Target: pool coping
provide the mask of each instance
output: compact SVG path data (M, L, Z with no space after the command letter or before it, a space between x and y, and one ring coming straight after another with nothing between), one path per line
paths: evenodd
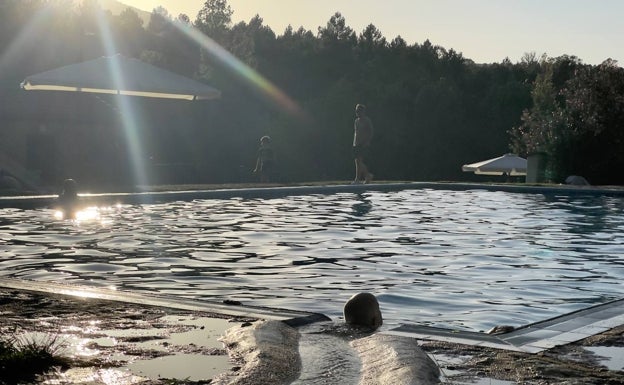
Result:
M102 300L173 309L204 312L225 316L280 321L290 326L296 327L318 322L332 320L323 314L285 309L246 305L236 302L218 302L143 292L117 290L79 285L71 283L46 282L23 280L12 278L0 278L0 287L16 290L64 295L73 297L98 299Z
M580 186L558 185L551 186L537 185L498 184L449 182L386 182L367 184L334 184L265 187L208 189L154 192L114 193L95 193L79 194L80 200L87 204L149 204L191 199L268 198L315 194L354 193L363 193L369 191L391 191L411 189L433 189L459 191L464 190L482 190L555 195L559 194L574 195L600 195L624 197L624 188L617 186ZM56 202L57 195L31 195L27 196L0 196L0 208L14 208L29 209L53 206Z
M395 328L378 333L429 341L436 341L535 354L558 346L565 345L602 333L624 324L624 299L619 299L520 327L507 333L492 334L414 324L405 324ZM280 321L292 327L297 327L319 322L332 321L324 314L278 308L274 308L185 298L140 292L123 291L54 282L29 281L10 278L0 278L0 287L18 290L56 294L82 298L89 298L182 310L199 311L227 316Z
M624 299L619 299L527 325L506 333L494 334L432 327L413 324L406 324L381 333L433 341L437 341L529 353L534 354L559 346L579 341L604 332L624 324Z
M604 332L624 324L624 299L619 299L520 327L507 333L492 334L414 324L405 324L389 330L378 332L383 334L429 341L436 341L535 354L559 346L579 341ZM198 311L227 316L280 321L292 327L297 327L319 322L332 321L325 314L274 308L194 299L141 292L122 291L64 283L31 281L9 278L0 278L0 287L24 291L50 293L82 298L89 298L182 310Z

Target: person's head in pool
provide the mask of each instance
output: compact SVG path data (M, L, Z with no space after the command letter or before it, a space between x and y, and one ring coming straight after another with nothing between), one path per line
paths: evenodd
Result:
M62 196L73 197L77 197L77 184L75 180L73 179L65 179L63 183L63 190L61 194Z
M65 179L63 183L62 190L58 197L57 201L58 209L63 213L62 218L75 218L77 211L78 211L79 199L77 189L78 191L77 182L73 179Z
M73 179L64 179L63 186L61 194L59 196L59 201L63 204L72 204L76 202L78 198L77 187L77 182Z

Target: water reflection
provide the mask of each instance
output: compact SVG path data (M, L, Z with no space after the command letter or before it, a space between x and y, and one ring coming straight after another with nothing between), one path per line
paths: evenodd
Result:
M569 197L557 195L547 195L543 197L542 204L547 206L564 220L571 233L580 234L585 234L589 232L597 233L609 228L612 224L609 220L609 216L615 213L622 212L622 199L603 196L593 196L593 195Z
M624 262L624 206L618 198L569 197L482 191L407 190L394 192L300 196L274 199L193 200L157 204L91 208L71 221L55 219L53 210L0 210L0 276L37 280L63 281L216 300L230 299L253 304L322 312L332 317L340 317L344 303L356 290L378 293L387 328L406 321L487 331L494 323L522 325L623 296Z
M95 221L101 219L100 212L99 208L95 207L90 207L82 208L71 206L59 209L54 212L54 218L58 220L74 220L78 222L91 221Z
M353 204L352 209L353 207L353 215L358 217L362 217L368 214L371 210L373 206L371 200L367 198L365 194L357 194L356 198L357 202Z

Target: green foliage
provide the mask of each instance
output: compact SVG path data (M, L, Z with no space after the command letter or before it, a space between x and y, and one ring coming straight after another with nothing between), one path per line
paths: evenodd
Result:
M215 183L248 181L261 135L272 135L282 181L352 179L351 146L355 103L367 104L375 129L370 166L378 179L445 180L474 180L475 176L461 172L461 165L503 154L510 148L524 156L536 151L549 153L556 174L579 173L592 181L616 181L615 175L597 175L605 163L621 162L622 122L622 70L612 62L596 67L583 65L574 55L551 59L527 53L519 63L476 64L454 49L446 49L427 40L411 45L399 36L389 40L372 24L357 32L348 26L347 19L337 11L317 31L289 27L279 36L257 15L250 20L232 25L232 10L225 0L207 0L191 25L186 15L174 18L162 7L155 10L146 26L132 9L117 15L101 10L96 0L89 0L71 12L59 2L9 0L2 3L0 15L0 83L7 86L0 89L0 119L5 123L0 131L4 151L17 159L27 152L24 134L46 124L59 138L56 178L76 177L84 186L113 184L126 179L129 167L110 169L108 162L113 158L118 166L130 159L120 126L121 117L109 107L116 104L112 98L87 96L22 93L16 87L25 76L59 66L107 55L98 19L109 26L116 51L210 84L222 91L222 99L208 102L132 101L142 125L138 135L152 166L174 165L188 169L188 183ZM241 62L235 64L204 49L183 32L194 27L217 42ZM285 107L287 96L303 113L295 114ZM46 11L50 16L38 23L28 24ZM51 176L45 183L60 183Z
M56 366L68 366L68 360L63 358L58 355L61 349L62 344L57 335L46 335L38 337L23 337L21 338L0 336L0 383L16 383L33 380L39 374L41 374Z
M227 32L230 26L233 12L228 4L226 0L206 0L203 7L200 9L195 22L195 27L219 43L224 43L226 38Z
M336 12L329 20L324 28L318 27L318 36L321 41L326 44L330 44L340 42L351 44L354 44L356 40L356 34L351 28L346 25L346 19L342 16L340 12Z
M550 161L550 173L555 181L563 181L567 175L583 175L595 184L624 183L624 178L621 172L613 172L624 168L624 158L622 151L624 144L622 125L624 118L624 70L610 59L598 66L583 65L576 59L565 56L554 60L545 61L542 65L544 71L538 75L533 85L532 96L533 106L522 114L522 125L511 130L513 150L522 154L545 153Z
M615 183L619 184L624 183L624 126L624 70L613 61L607 60L600 65L584 67L578 70L573 78L568 81L562 94L565 99L565 113L568 125L565 130L571 135L569 154L565 154L569 160L569 173L575 173L586 176L594 183L599 184Z
M138 57L141 53L145 46L146 32L143 27L143 22L135 11L129 8L113 19L113 31L115 31L117 45L119 53L123 54L130 57Z

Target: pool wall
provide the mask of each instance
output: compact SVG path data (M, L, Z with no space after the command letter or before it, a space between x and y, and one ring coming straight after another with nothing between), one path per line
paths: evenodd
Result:
M355 185L346 184L342 185L322 185L246 188L216 189L157 192L123 193L91 194L80 194L81 201L86 204L138 204L161 203L175 201L186 201L196 199L262 198L274 198L288 196L317 194L352 193L359 193L369 191L393 191L411 189L470 190L481 190L552 195L571 195L624 196L624 188L618 187L604 187L572 186L558 185L554 186L532 185L502 184L459 183L449 182L402 182L400 183L382 183ZM0 197L0 208L34 209L55 206L57 195L43 195L41 196L16 196Z

